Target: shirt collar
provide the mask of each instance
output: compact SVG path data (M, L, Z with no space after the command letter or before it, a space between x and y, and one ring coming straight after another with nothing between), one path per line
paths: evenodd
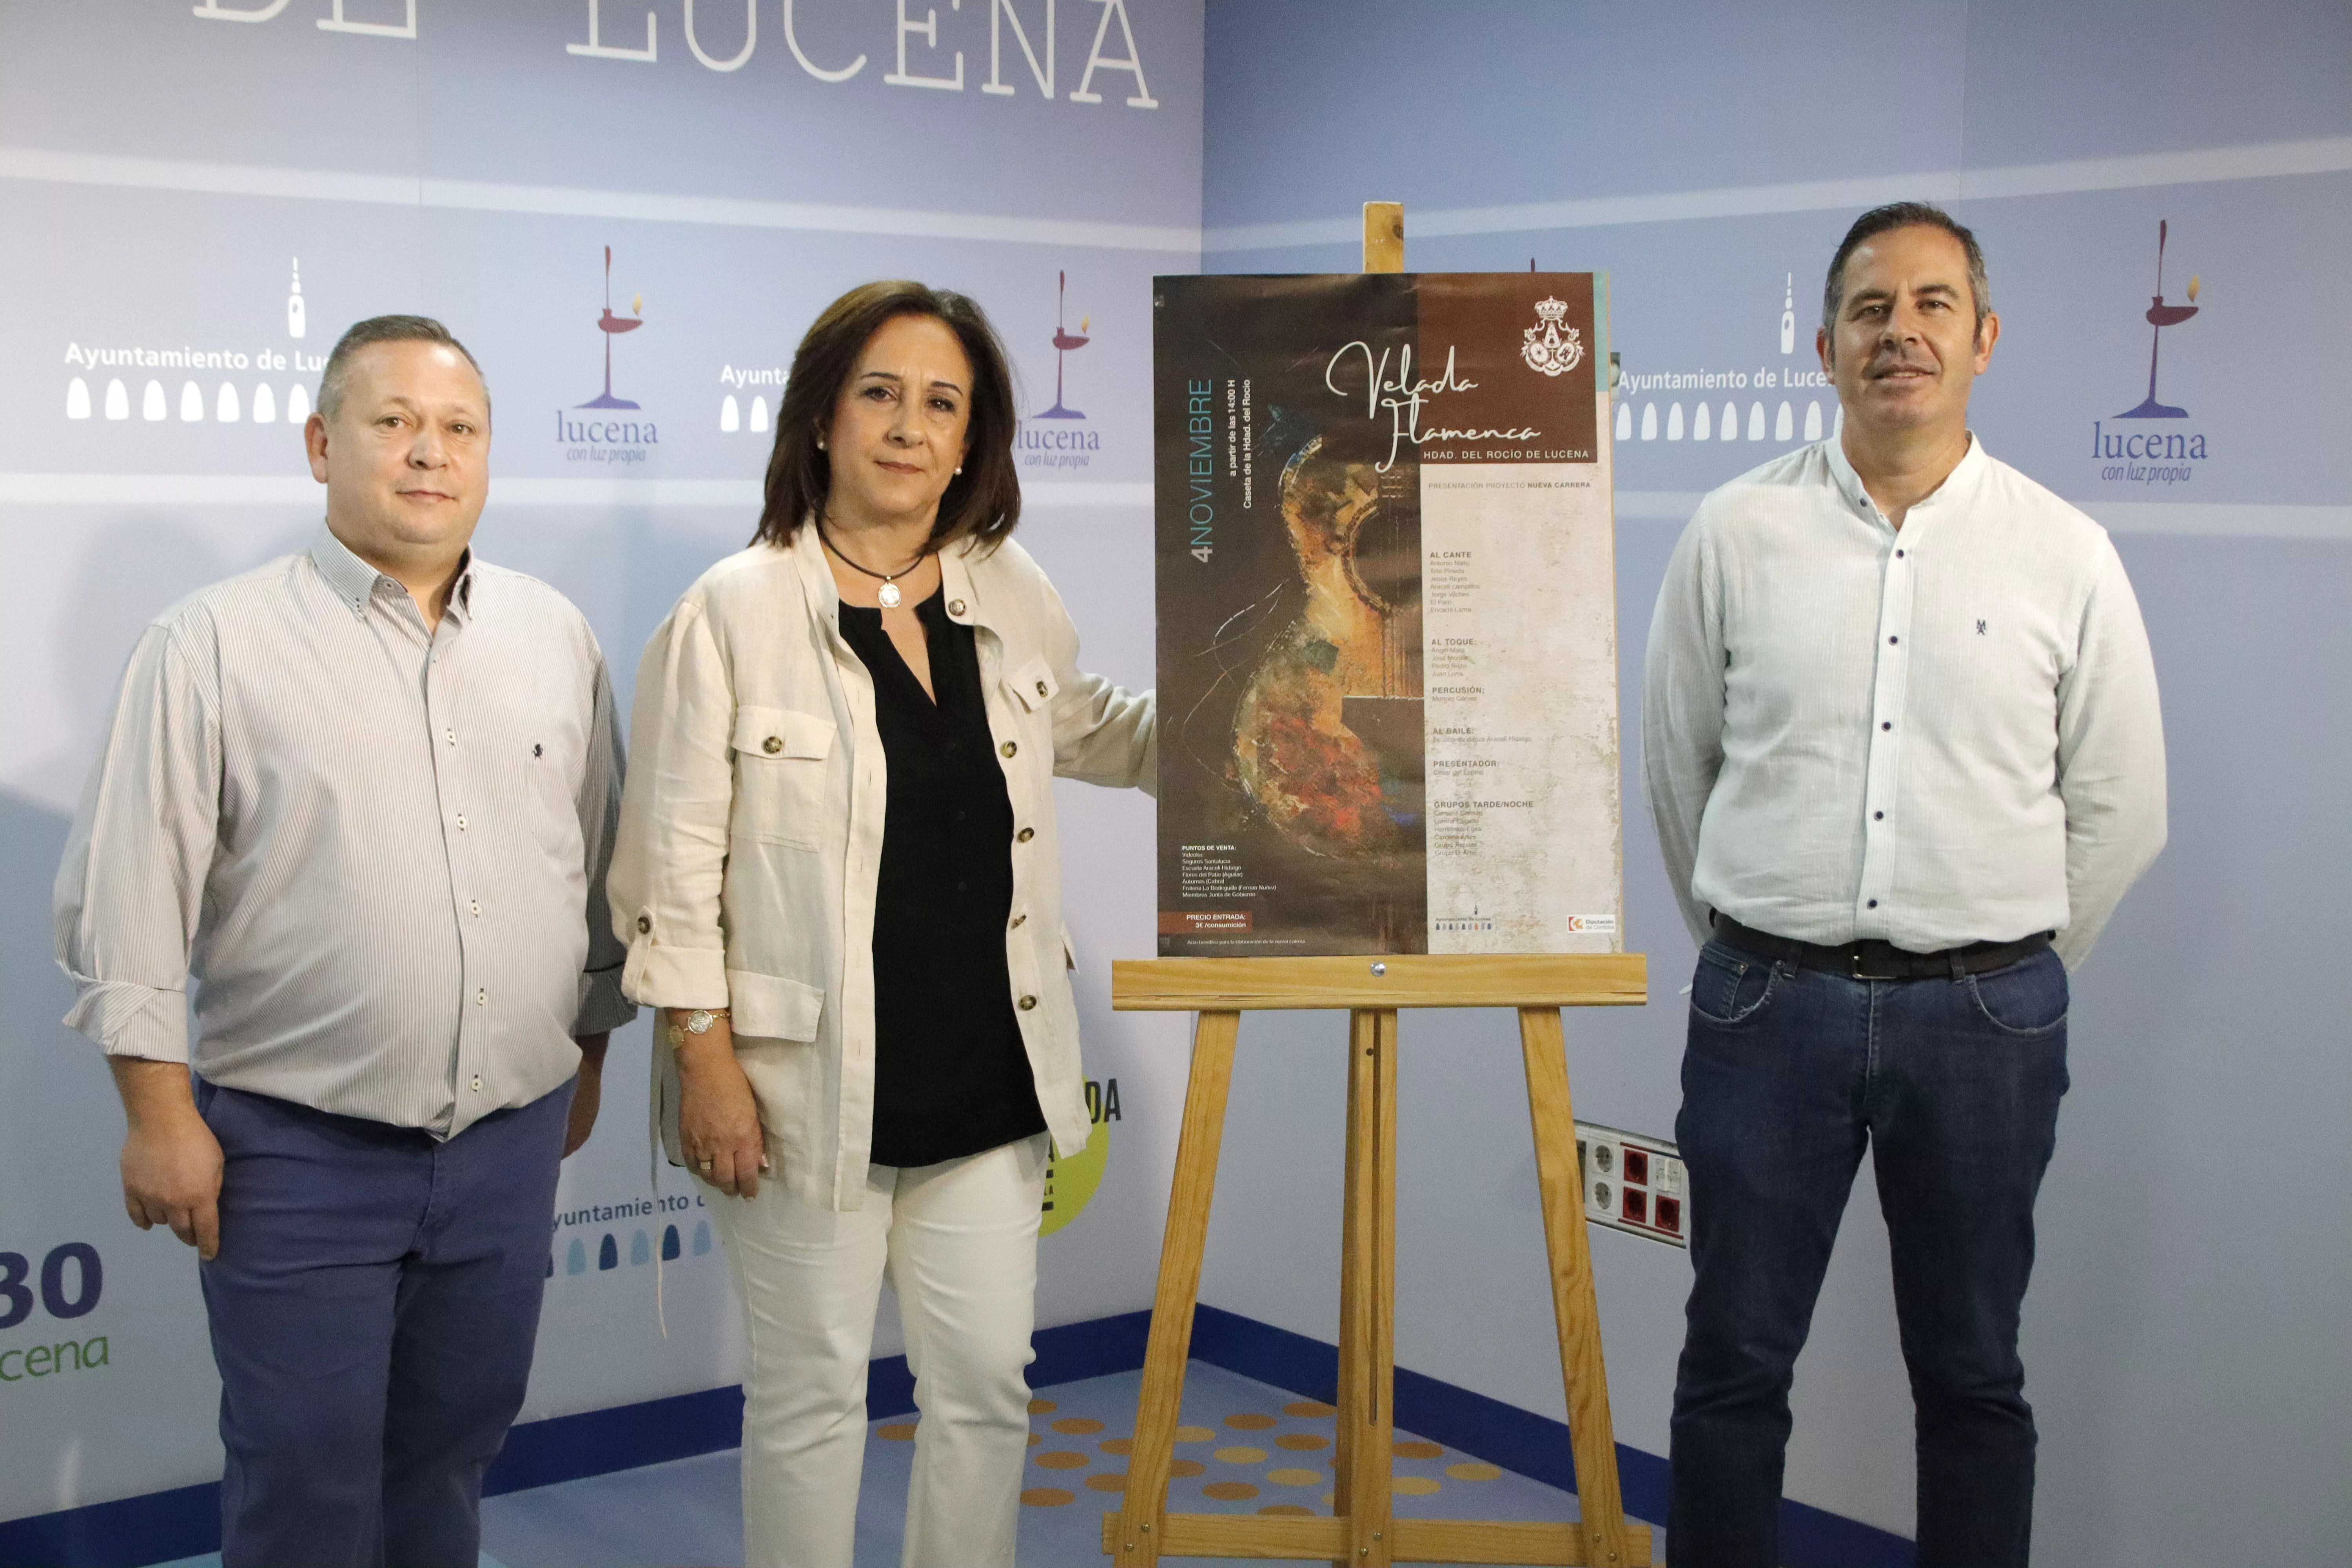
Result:
M357 613L363 613L368 602L377 592L387 590L405 599L409 595L404 586L361 559L322 522L309 553L316 567L340 597ZM461 623L468 619L475 559L468 548L459 563L457 574L452 583L445 613L455 613Z
M1973 495L1989 464L1980 437L1970 428L1969 448L1938 488L1914 504L1910 510L1914 513ZM1850 503L1873 519L1881 515L1843 448L1842 439L1833 436L1822 443L1832 481Z

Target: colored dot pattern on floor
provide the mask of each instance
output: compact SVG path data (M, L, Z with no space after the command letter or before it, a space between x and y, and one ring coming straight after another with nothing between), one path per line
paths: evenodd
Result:
M1188 1369L1182 1425L1179 1426L1169 1491L1171 1511L1328 1516L1332 1510L1336 1410L1328 1404L1298 1398L1197 1362ZM1049 1434L1045 1448L1032 1448L1023 1498L1020 1559L1024 1564L1100 1564L1101 1516L1115 1508L1124 1489L1139 1375L1131 1373L1057 1386L1032 1405L1034 1426ZM1393 1436L1391 1507L1400 1517L1565 1521L1577 1517L1574 1496L1402 1431ZM1101 1435L1089 1447L1060 1435L1080 1431Z

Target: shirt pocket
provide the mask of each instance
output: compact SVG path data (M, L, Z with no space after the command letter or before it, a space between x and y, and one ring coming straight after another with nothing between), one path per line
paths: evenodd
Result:
M760 841L815 848L825 822L828 761L838 732L832 717L783 709L749 706L738 708L732 741L736 760L736 791L730 834Z
M552 747L535 742L528 762L530 784L529 807L535 838L542 849L560 862L577 868L583 862L583 848L575 789L564 763Z
M736 1036L808 1043L816 1039L824 995L821 988L787 978L733 969L728 971L730 1028Z
M1058 693L1059 684L1044 656L1034 656L1003 679L1006 689L1025 713L1050 715L1051 702Z

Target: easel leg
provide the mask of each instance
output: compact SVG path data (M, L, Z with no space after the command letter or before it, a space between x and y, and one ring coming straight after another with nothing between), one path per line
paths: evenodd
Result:
M1165 1533L1166 1491L1202 1265L1205 1234L1214 1185L1239 1020L1238 1012L1202 1012L1198 1016L1190 1079L1180 1136L1123 1506L1117 1517L1115 1562L1122 1568L1146 1568L1158 1563Z
M1519 1019L1551 1283L1580 1503L1580 1537L1593 1568L1633 1568L1628 1552L1583 1205L1560 1014L1556 1007L1522 1007Z
M1391 1508L1397 1012L1360 1008L1351 1013L1343 1235L1335 1512L1349 1521L1347 1556L1335 1560L1339 1568L1385 1568L1391 1556Z

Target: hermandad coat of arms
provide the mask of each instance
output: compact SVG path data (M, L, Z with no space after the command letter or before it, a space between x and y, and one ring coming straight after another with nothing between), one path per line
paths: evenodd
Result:
M1556 298L1548 298L1535 304L1539 324L1523 330L1522 357L1530 367L1548 376L1556 377L1577 367L1586 353L1576 327L1563 325L1569 306Z

